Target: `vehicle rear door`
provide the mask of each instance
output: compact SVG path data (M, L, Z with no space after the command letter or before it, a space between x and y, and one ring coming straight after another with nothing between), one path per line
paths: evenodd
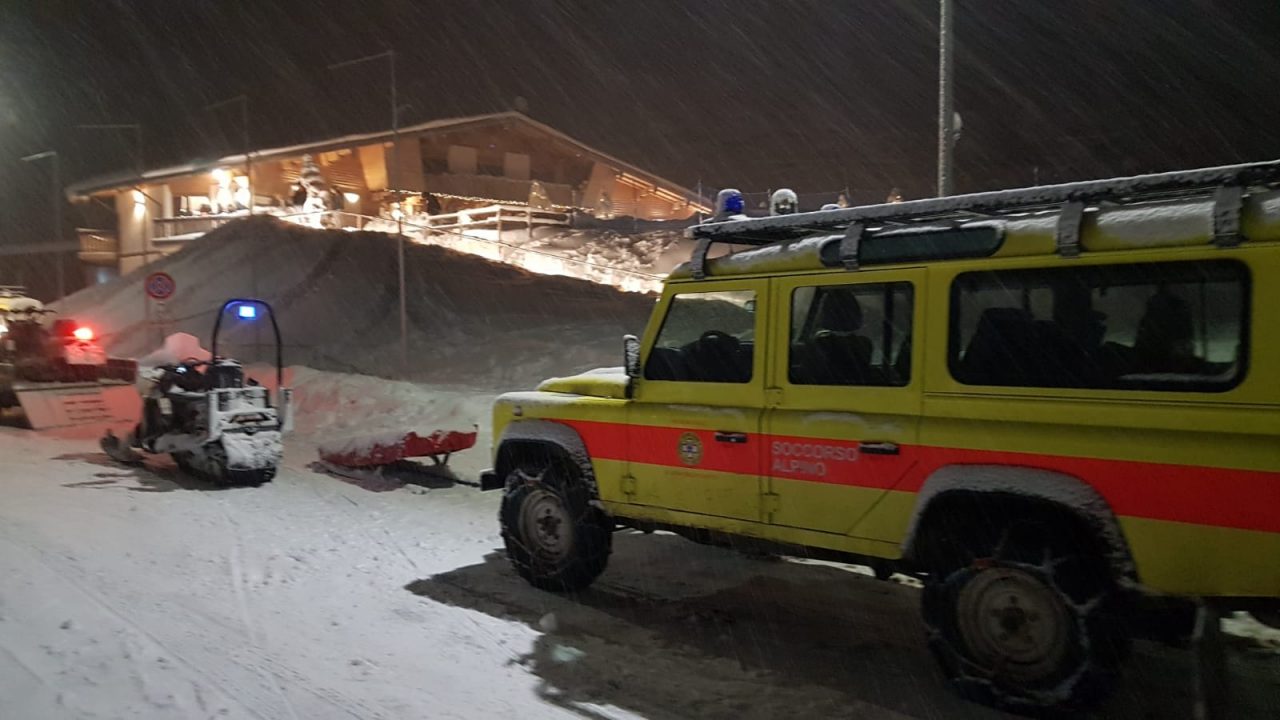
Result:
M773 282L772 299L776 320L770 340L771 366L764 423L767 435L765 466L768 489L765 509L770 523L841 535L859 535L858 522L900 482L917 459L917 434L922 388L920 328L923 316L924 271L920 269L889 269L815 277L783 278Z

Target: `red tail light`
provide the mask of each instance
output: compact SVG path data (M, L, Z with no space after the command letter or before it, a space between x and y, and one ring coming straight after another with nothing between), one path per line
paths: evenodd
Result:
M81 326L76 328L73 332L74 337L79 341L84 342L91 342L94 338L94 333L92 329L88 327Z

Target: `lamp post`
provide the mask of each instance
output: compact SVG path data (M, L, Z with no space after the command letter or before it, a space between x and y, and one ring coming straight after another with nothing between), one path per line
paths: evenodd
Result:
M937 194L941 198L952 193L952 164L955 138L954 131L953 88L951 48L953 17L953 0L940 0L940 12L938 130Z
M211 112L234 103L240 106L241 142L244 159L248 198L247 208L250 216L254 215L254 203L255 199L253 182L247 95L242 94L206 106L205 110ZM257 263L249 263L250 297L259 298ZM256 363L261 353L261 324L255 324L253 334L253 358Z
M53 208L53 243L60 243L63 229L62 214L62 203L58 152L49 150L20 158L26 162L34 162L45 159L49 159L51 163L51 197ZM63 254L59 251L56 255L57 261L56 265L57 271L56 291L59 299L65 296L65 271Z
M391 125L392 135L392 152L390 168L387 180L387 191L393 193L393 186L397 179L399 146L398 142L399 124L399 108L396 77L395 50L388 49L383 52L329 65L329 70L335 70L385 58L388 62ZM397 251L399 294L400 358L403 373L407 376L409 367L407 336L408 327L407 316L405 256L405 240L403 232L403 210L397 207L393 212L397 225Z
M241 95L208 105L205 109L211 112L222 107L235 103L239 104L240 108L241 130L241 142L243 150L247 183L247 190L249 195L248 210L251 216L254 211L254 186L252 172L252 163L250 155L250 137L248 115L248 99L246 94Z

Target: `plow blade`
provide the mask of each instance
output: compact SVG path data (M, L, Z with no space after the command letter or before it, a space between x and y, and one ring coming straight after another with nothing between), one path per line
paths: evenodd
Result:
M114 427L130 425L138 421L141 403L137 390L132 384L67 383L20 384L12 389L30 427L39 430L86 426L107 426Z

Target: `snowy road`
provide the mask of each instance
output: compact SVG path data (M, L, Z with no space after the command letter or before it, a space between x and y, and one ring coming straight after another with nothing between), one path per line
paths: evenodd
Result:
M496 549L496 496L464 488L403 487L378 493L305 468L311 452L299 441L290 448L287 467L275 482L257 489L217 489L195 484L164 463L130 470L109 464L89 440L54 439L0 426L0 719L91 718L624 718L987 718L999 715L954 699L938 678L921 640L914 590L834 566L753 559L668 536L618 535L611 568L593 590L574 600L534 591L515 578ZM1124 688L1104 717L1187 717L1189 660L1180 653L1143 644ZM1236 647L1232 666L1239 697L1236 717L1272 717L1280 702L1280 656ZM456 459L459 474L473 476L485 459L479 449Z

